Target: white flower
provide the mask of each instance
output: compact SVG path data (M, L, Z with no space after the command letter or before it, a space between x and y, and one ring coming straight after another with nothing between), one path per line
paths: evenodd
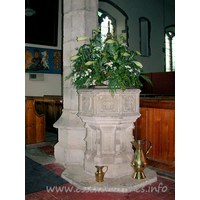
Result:
M93 70L89 69L88 70L84 72L86 73L82 76L86 76L85 77L89 75L89 73L93 72L91 71Z
M125 68L130 69L132 67L128 66L125 66Z
M125 43L122 43L121 46L123 46L128 47Z
M113 65L113 62L111 61L105 64L106 65L110 67L114 66Z
M75 73L73 79L74 83L80 75L77 73Z
M129 69L129 72L133 72L133 69Z
M101 47L95 47L94 49L98 51L102 50L101 49Z

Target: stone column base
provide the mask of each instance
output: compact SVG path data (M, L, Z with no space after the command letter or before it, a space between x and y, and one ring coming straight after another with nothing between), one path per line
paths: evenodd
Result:
M84 153L86 149L85 141L84 140L86 132L86 129L84 128L84 124L79 117L75 114L71 113L66 110L63 110L63 112L60 118L54 125L54 127L59 128L58 131L58 143L55 145L54 150L54 156L56 160L56 162L60 163L66 166L69 164L75 164L75 163L83 165Z
M61 177L68 181L68 182L72 184L79 189L87 191L108 192L115 192L128 193L133 191L137 191L137 192L144 187L148 185L157 181L157 176L156 172L150 169L146 168L145 167L144 172L146 176L146 178L141 180L136 180L132 178L132 175L125 176L120 178L107 178L107 177L106 173L104 177L104 182L96 182L95 177L95 175L90 175L84 171L82 165L68 165L66 169L62 174ZM134 170L132 168L132 174ZM122 170L126 170L126 167L125 169Z
M133 173L133 169L131 166L132 157L128 157L129 156L124 153L119 156L117 155L104 155L103 157L99 156L92 156L88 159L85 158L84 163L84 171L93 176L96 170L95 166L108 166L108 170L106 173L106 177L111 178L117 178L122 177L127 175L131 175Z

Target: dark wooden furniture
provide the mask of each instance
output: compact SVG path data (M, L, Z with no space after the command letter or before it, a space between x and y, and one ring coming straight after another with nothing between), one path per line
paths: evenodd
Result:
M141 117L137 119L133 133L135 140L150 140L152 143L152 148L149 152L148 157L151 163L162 163L170 166L175 164L175 97L140 97L140 109ZM146 143L145 150L148 148Z
M25 99L25 143L28 144L45 142L45 115L43 114L40 115L36 112L35 107L35 100L31 98L27 99Z
M63 105L63 100L62 96L45 96L41 98L35 98L35 105L36 111L40 114L44 113L46 118L46 131L53 132L53 133L57 133L58 131L57 129L53 127L53 124L58 120L62 113Z
M152 72L154 73L150 73L144 74L149 77L152 82L153 86L152 86L148 83L145 80L141 79L142 84L143 82L143 87L141 88L142 92L142 94L153 94L170 95L175 95L175 72Z
M45 142L46 131L57 133L57 129L53 127L53 124L58 120L62 113L63 104L62 103L62 96L46 96L42 97L26 97L25 102L25 134L26 144Z

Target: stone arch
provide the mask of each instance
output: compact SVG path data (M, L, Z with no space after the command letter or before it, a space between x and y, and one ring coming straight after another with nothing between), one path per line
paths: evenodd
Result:
M110 0L99 0L99 9L101 9L108 13L114 18L116 19L117 23L116 22L116 27L115 34L119 35L120 34L124 34L126 38L126 42L128 46L128 41L129 35L128 31L129 29L127 25L128 17L128 15L117 5L112 1Z

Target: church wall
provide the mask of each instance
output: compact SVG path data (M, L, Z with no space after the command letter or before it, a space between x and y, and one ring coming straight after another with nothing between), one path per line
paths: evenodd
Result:
M123 10L125 11L129 18L127 22L128 27L129 31L129 37L128 41L130 50L136 50L140 51L139 21L139 17L145 17L149 19L151 23L151 37L150 41L151 49L151 56L147 57L143 57L139 56L137 57L141 62L144 66L144 71L149 72L164 72L164 57L165 55L163 50L164 46L164 28L170 25L175 24L175 13L174 6L168 3L168 0L163 1L159 0L131 0L116 0L112 1ZM29 81L29 73L25 73L25 95L28 96L58 95L62 95L62 79L63 79L61 74L44 74L44 81ZM62 50L62 29L61 14L62 6L60 3L59 8L58 38L58 46L56 47L29 44L25 43L26 47L33 47L55 49ZM121 28L116 31L119 35L124 28L120 19L118 19ZM104 9L105 11L105 4Z
M29 73L26 73L25 76L25 96L36 96L53 95L58 95L56 96L62 95L62 91L61 87L62 83L62 78L61 74L44 74L44 80L42 81L30 81L29 78Z
M151 36L150 40L151 54L149 57L140 57L142 56L137 57L141 62L144 66L144 71L151 72L164 72L164 58L165 54L163 50L164 46L164 31L165 27L170 25L175 24L175 9L173 5L168 2L169 0L162 1L160 0L134 0L130 1L130 0L116 0L112 1L123 10L127 14L129 19L127 23L129 30L129 39L128 37L129 48L132 50L136 50L140 51L139 18L141 17L145 17L150 20L151 24Z
M25 96L35 96L54 95L62 95L62 74L54 74L44 73L44 80L42 81L33 81L29 80L29 73L25 73ZM26 43L25 46L27 47L31 47L58 50L62 50L62 17L61 13L62 9L62 0L59 0L59 7L58 26L58 45L54 47L54 46L39 45Z
M99 8L100 8L108 13L113 17L116 19L117 26L115 32L115 34L119 35L123 33L123 30L125 30L125 16L119 11L114 7L111 5L107 3L103 2L99 2Z

